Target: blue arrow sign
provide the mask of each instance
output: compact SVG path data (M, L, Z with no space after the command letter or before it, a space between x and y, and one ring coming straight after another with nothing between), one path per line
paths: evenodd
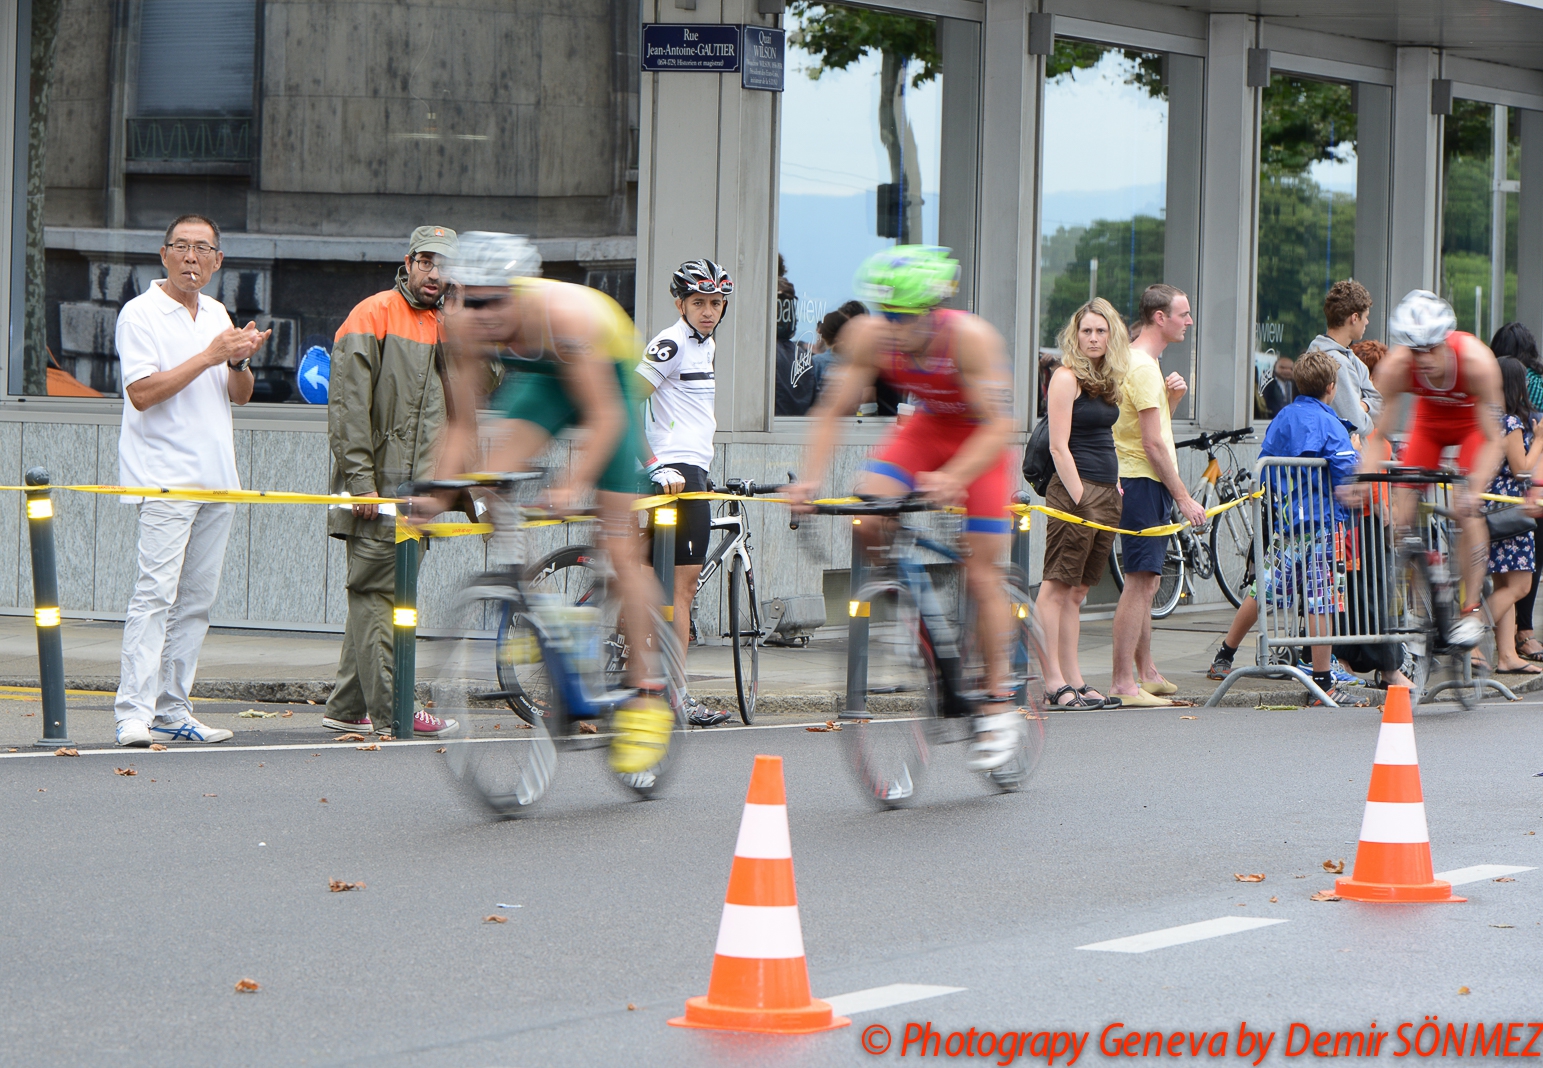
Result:
M302 356L296 371L297 382L300 394L305 401L312 404L327 404L330 379L330 356L326 349L319 345L312 345Z

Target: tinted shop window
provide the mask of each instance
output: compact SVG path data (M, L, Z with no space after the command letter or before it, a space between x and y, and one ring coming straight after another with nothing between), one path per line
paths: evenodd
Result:
M793 3L789 9L788 76L783 94L778 239L783 278L779 286L779 415L803 415L818 394L821 365L815 328L823 316L853 298L852 281L859 264L874 252L895 244L938 244L945 69L937 21L908 15L832 4Z
M1439 293L1454 306L1459 328L1488 340L1499 326L1515 317L1519 206L1520 149L1519 116L1515 109L1465 100L1455 100L1452 114L1444 118L1442 249Z
M1324 329L1323 300L1332 282L1353 276L1357 169L1357 125L1351 85L1276 74L1262 96L1257 257L1257 318L1255 332L1255 375L1262 396L1268 396L1279 358L1299 357Z

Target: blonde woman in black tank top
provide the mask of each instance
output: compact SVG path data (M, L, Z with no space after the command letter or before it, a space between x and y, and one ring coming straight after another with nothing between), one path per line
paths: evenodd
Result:
M1056 469L1045 494L1047 506L1106 526L1118 526L1121 510L1117 484L1118 466L1111 429L1118 416L1119 386L1129 366L1129 337L1121 317L1107 301L1097 297L1075 312L1060 335L1061 365L1052 375L1047 396L1051 455ZM1044 677L1047 702L1065 708L1105 708L1106 698L1086 685L1079 669L1080 610L1090 588L1101 580L1115 535L1049 516L1042 582L1036 609L1045 636Z

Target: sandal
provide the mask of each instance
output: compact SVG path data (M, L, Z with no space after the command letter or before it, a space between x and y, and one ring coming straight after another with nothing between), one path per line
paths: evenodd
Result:
M1046 691L1044 697L1046 703L1051 709L1067 711L1074 710L1086 710L1089 706L1087 702L1078 692L1076 688L1070 685L1064 685L1053 693ZM1067 694L1073 697L1070 703L1063 704L1060 699Z
M1118 704L1106 696L1097 694L1090 685L1085 685L1075 690L1089 709L1096 709L1118 707Z
M1516 643L1516 653L1524 659L1543 664L1543 643L1536 638L1530 636L1524 639L1519 636ZM1530 651L1524 647L1529 644L1537 647Z

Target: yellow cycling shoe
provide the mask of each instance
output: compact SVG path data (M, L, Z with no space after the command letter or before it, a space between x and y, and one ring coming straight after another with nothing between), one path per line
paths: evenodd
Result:
M649 695L637 697L613 715L614 735L610 745L608 759L610 768L618 774L634 774L643 772L659 764L668 752L676 717L662 697Z

